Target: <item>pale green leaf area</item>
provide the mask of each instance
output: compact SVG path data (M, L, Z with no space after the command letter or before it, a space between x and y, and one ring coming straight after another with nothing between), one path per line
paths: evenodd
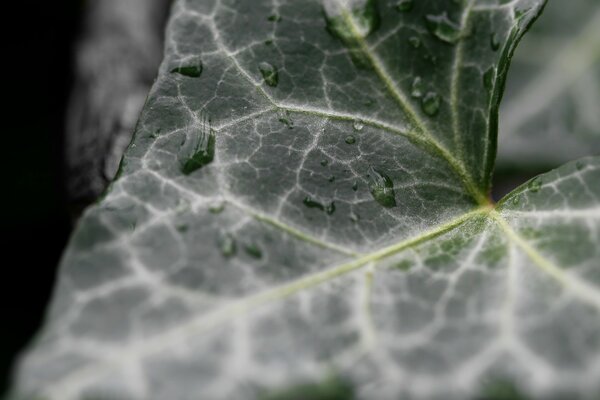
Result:
M501 169L513 169L521 167L537 170L549 166L556 166L573 159L592 154L600 155L600 40L600 2L593 0L576 0L568 1L554 0L548 2L543 15L533 26L520 44L512 61L505 95L500 114L500 130L497 166Z
M511 55L518 41L545 5L542 0L402 1L180 0L174 4L167 32L165 60L139 120L134 139L123 160L120 175L102 200L85 212L63 258L54 298L44 328L18 366L13 394L19 398L174 400L223 399L595 399L600 388L600 158L584 158L537 177L494 205L487 199L496 150L498 107Z

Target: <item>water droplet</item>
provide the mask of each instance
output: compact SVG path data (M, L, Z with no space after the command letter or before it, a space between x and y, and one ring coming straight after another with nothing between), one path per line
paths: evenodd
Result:
M432 116L436 115L438 113L440 105L440 98L438 94L434 92L429 92L422 98L421 105L423 110L427 115Z
M215 150L215 135L210 125L210 121L206 113L202 112L200 113L201 124L200 128L190 127L186 130L186 136L179 150L178 157L181 162L181 171L186 175L190 174L213 161Z
M483 77L483 84L486 89L490 90L493 88L495 77L495 69L492 65L492 67L488 68L484 74Z
M177 73L184 76L191 77L195 78L200 77L203 69L202 61L198 59L182 65L181 65L170 70L171 73Z
M277 86L278 82L278 72L276 67L271 64L267 62L261 62L259 65L259 69L263 77L266 84L273 87Z
M519 195L515 195L512 200L512 204L516 206L517 205L520 203L520 197Z
M266 19L271 22L280 22L282 19L280 15L276 14L272 14Z
M496 33L492 33L491 35L490 33L490 46L493 51L497 51L498 50L500 46L500 41L499 43L498 37Z
M360 220L360 216L357 214L353 212L351 212L349 216L350 220L355 223L356 223Z
M347 144L355 144L356 142L356 140L354 136L351 135L346 137L345 142Z
M258 259L262 258L262 251L256 244L252 243L244 246L244 249L247 254L252 257L256 259Z
M354 120L353 125L353 129L357 131L359 131L363 129L364 125L364 123L360 120Z
M413 81L411 88L411 96L415 98L419 98L422 97L423 93L423 85L422 80L420 77L416 77Z
M585 169L585 163L581 161L577 161L576 164L576 169L580 171L584 169Z
M414 48L419 48L421 45L421 41L418 37L414 36L411 36L408 40L410 45Z
M290 114L288 110L284 110L280 109L277 114L279 122L281 122L285 124L288 128L289 129L293 129L294 125L294 123L290 116Z
M414 3L414 0L399 0L396 4L395 9L399 12L406 12L410 11L413 7Z
M327 159L323 159L322 161L321 159L320 165L324 167L328 165L328 161Z
M273 40L271 39L267 39L269 40L265 40L264 43L265 45L269 46L273 44Z
M460 27L449 19L447 13L444 12L440 15L426 15L426 25L431 34L442 41L450 44L454 44L458 42L461 37Z
M236 245L235 240L231 234L227 233L220 236L219 241L219 245L221 252L222 255L226 257L230 257L234 255L236 252Z
M180 224L176 226L177 231L182 232L180 233L185 233L189 228L190 227L186 224Z
M335 176L331 175L328 179L328 182L333 183L335 180Z
M387 208L396 207L395 194L392 180L386 174L379 170L372 167L370 169L370 180L369 189L374 199L381 205Z
M403 271L407 271L411 269L413 265L413 262L410 260L403 260L398 262L392 267Z
M326 210L325 209L325 207L320 203L312 199L312 198L308 196L303 199L303 203L306 207L311 208L316 208L321 210L322 211Z
M531 192L535 193L539 191L541 189L542 185L542 181L540 177L536 177L528 184L528 188Z
M214 204L209 207L209 212L213 214L218 214L222 212L225 208L225 203L226 202L222 201L221 202Z
M331 215L335 212L335 203L332 201L325 209L326 214Z
M353 191L357 191L358 187L358 182L355 181L352 185L352 189Z

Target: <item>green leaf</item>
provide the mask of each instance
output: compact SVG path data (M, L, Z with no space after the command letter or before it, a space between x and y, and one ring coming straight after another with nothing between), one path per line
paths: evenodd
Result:
M498 161L498 169L513 169L517 166L538 170L563 163L590 154L600 154L600 114L598 110L600 102L600 2L593 0L576 0L567 2L550 1L539 21L526 36L515 53L511 68L505 97L500 115L500 129Z
M294 397L300 389L324 398L390 399L456 399L506 396L507 391L526 398L589 398L600 390L600 248L600 158L583 159L536 178L494 205L488 199L496 139L498 105L511 55L520 37L540 12L544 1L359 1L206 1L178 0L167 30L166 56L116 180L103 200L84 214L65 254L46 326L18 367L15 393L64 400L111 394L133 399L237 399ZM191 65L203 65L199 74L181 74ZM187 169L187 160L202 160ZM508 382L492 388L488 382Z

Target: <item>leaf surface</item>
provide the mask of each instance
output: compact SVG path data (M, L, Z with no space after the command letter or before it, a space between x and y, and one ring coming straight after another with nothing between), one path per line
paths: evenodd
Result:
M597 391L600 380L598 238L600 163L597 158L583 159L537 178L494 206L487 199L495 151L498 104L510 57L521 35L538 15L544 2L531 0L450 2L428 1L375 2L259 1L221 2L182 0L176 2L168 29L165 60L140 119L134 139L122 163L120 174L103 200L85 213L65 253L54 299L45 328L19 367L15 394L62 400L99 397L149 399L293 398L294 387L320 398L465 398L488 392L505 380L527 396L546 399L558 393L587 398Z

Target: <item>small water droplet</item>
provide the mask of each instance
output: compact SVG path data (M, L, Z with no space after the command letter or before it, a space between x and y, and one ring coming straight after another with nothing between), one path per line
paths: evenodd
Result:
M429 92L422 98L421 105L423 110L426 114L430 116L434 116L438 113L440 105L440 98L438 94L434 92Z
M493 51L497 51L498 50L500 46L500 42L496 33L492 33L491 35L490 33L490 46Z
M284 110L280 109L277 114L278 116L278 120L284 124L289 128L287 129L293 129L294 125L294 123L290 116L290 114L288 110Z
M230 257L234 255L236 252L236 245L235 240L231 234L227 233L220 236L219 241L219 245L221 252L222 255L226 257Z
M361 131L363 129L364 125L364 123L360 120L354 120L353 125L353 129L357 131Z
M446 12L439 15L426 15L426 25L431 34L442 41L451 44L455 44L460 40L461 36L460 27L450 20Z
M331 175L328 179L328 182L333 183L335 180L335 176Z
M483 84L486 89L491 90L493 87L495 79L495 69L492 65L492 67L488 68L484 74L483 77Z
M256 244L252 243L244 246L244 249L247 254L252 257L256 259L258 259L262 258L262 251Z
M413 265L413 262L410 260L403 260L398 262L392 267L403 271L407 271L411 269Z
M331 215L335 212L335 203L332 201L325 209L326 214Z
M325 207L320 203L312 199L311 197L307 196L303 199L303 203L306 207L311 208L316 208L321 210L322 211L326 210L325 209Z
M277 86L278 82L278 72L276 67L271 64L267 62L261 62L259 65L259 69L261 73L266 84L272 87Z
M399 0L396 4L395 9L399 12L406 12L410 11L413 7L414 3L414 0Z
M271 39L267 39L269 40L265 40L264 43L265 45L269 46L273 44L273 40Z
M528 184L528 188L531 192L535 193L539 191L540 190L542 186L542 182L541 178L537 177L536 177Z
M357 191L358 187L358 182L355 181L352 185L352 189L353 191Z
M351 135L346 137L345 142L347 144L355 144L356 142L356 140L354 136Z
M576 164L576 169L580 171L584 169L585 167L585 163L581 161L577 161Z
M321 159L320 165L324 167L328 165L328 161L327 159L323 159L322 161Z
M421 41L418 37L414 36L411 36L408 40L410 45L415 49L420 47L421 45Z
M196 78L200 77L203 70L203 65L200 59L195 60L184 64L186 65L181 65L170 70L171 73L176 73L185 76L189 77Z
M189 228L190 227L186 224L180 224L176 226L177 231L182 232L180 233L185 233Z
M271 22L280 22L282 19L280 15L276 14L272 14L266 19Z
M181 163L181 170L186 176L208 164L213 161L215 150L215 136L210 124L207 113L201 112L200 118L201 124L200 128L190 127L186 130L186 136L182 144L178 153L178 157Z
M351 212L349 216L350 220L355 223L356 223L360 220L360 216L357 214L353 212Z
M416 77L413 81L411 88L411 96L415 98L419 98L422 97L423 93L423 85L422 80L420 77Z
M395 195L392 179L380 170L371 167L369 176L371 177L369 187L371 193L374 199L381 205L387 208L396 207Z

